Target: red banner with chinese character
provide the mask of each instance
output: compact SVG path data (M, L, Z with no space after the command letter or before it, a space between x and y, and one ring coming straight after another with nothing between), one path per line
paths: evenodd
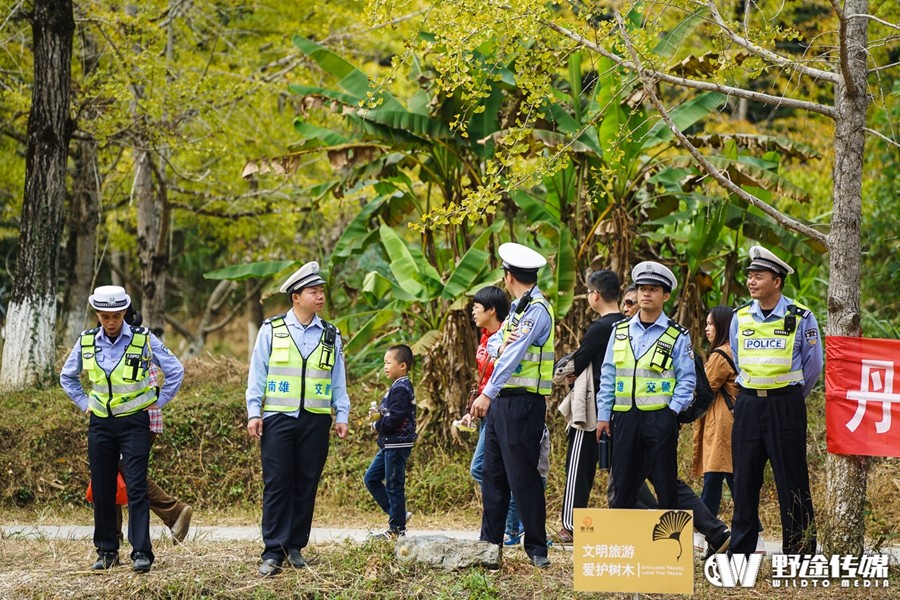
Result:
M826 336L826 431L828 451L832 453L889 457L900 457L900 340ZM895 368L898 382L895 388Z

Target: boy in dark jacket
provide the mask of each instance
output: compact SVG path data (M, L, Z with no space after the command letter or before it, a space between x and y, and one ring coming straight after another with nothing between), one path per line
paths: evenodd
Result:
M406 345L397 345L389 348L384 357L384 372L392 382L377 411L381 417L371 425L378 434L377 442L379 449L364 477L366 486L377 503L389 517L389 530L377 536L392 540L405 535L407 522L412 515L406 511L405 486L406 466L412 447L417 436L415 413L416 409L414 391L408 375L413 365L413 351Z

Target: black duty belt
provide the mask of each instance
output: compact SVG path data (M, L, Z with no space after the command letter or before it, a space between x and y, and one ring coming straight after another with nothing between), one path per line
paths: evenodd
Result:
M763 397L782 396L786 395L801 394L802 391L800 385L791 385L786 387L771 389L759 389L741 388L741 394L750 396Z
M498 397L520 396L525 395L539 395L535 392L531 392L525 388L519 387L513 388L502 388L498 393Z

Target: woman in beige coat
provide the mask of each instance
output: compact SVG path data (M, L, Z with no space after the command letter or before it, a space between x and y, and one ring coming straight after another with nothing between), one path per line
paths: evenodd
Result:
M738 391L735 381L737 375L729 341L729 332L733 311L730 307L721 305L713 308L707 316L705 333L711 349L709 357L705 365L705 371L711 387L716 393L716 397L705 416L695 422L693 438L693 476L703 476L703 489L700 498L714 516L718 516L721 500L723 482L727 482L729 489L733 489L733 476L731 440L733 421L733 403Z

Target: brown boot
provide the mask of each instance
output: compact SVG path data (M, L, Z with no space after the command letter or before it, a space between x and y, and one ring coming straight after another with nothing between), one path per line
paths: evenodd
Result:
M188 533L192 516L192 507L189 505L184 505L184 507L181 511L175 522L170 529L175 543L180 543L184 541Z

